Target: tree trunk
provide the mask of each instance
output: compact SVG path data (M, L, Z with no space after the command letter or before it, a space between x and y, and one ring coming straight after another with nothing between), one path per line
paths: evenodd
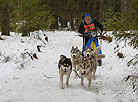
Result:
M78 0L77 4L78 8L76 20L75 24L76 28L74 29L78 29L80 25L81 13L80 14L81 10L81 5L80 7L81 3L84 3L80 1L82 0Z
M125 0L121 0L121 12L124 13L125 13Z
M1 14L1 25L2 35L5 35L10 36L10 26L9 13L9 3L8 2L6 3L5 4L3 7Z
M102 22L104 13L103 7L104 9L104 0L101 0L100 5L100 15L99 19L100 17L99 21Z
M131 0L121 0L121 11L124 15L125 14L130 10Z
M67 22L64 18L60 18L61 28L66 28L67 26Z
M74 32L75 28L75 27L73 19L72 18L70 25L71 25L71 28Z
M51 24L50 29L59 29L58 22L58 17L55 17L55 23L53 24Z

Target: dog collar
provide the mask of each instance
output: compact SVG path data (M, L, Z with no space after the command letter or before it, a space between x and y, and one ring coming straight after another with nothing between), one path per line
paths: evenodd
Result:
M88 62L91 62L90 56L88 59Z

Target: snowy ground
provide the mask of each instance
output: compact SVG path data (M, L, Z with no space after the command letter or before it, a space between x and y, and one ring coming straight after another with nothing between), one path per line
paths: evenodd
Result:
M126 47L121 50L126 57L122 59L119 59L114 52L114 47L116 47L115 42L109 43L105 41L102 41L102 50L106 57L103 61L103 65L97 69L96 76L96 80L91 83L93 87L89 88L87 86L87 80L84 81L84 86L81 86L79 78L74 78L74 72L72 72L70 80L69 87L64 86L66 89L60 89L59 78L59 72L57 66L59 59L60 54L64 54L68 57L70 57L70 50L72 46L78 46L80 50L82 47L82 38L78 36L76 32L66 32L62 31L62 32L57 31L55 32L45 32L49 39L48 43L44 39L43 33L39 32L41 35L42 41L34 38L25 37L21 37L12 33L10 37L3 36L4 40L0 40L0 102L78 102L134 102L138 102L138 97L136 93L132 89L132 85L128 82L125 81L125 77L133 73L132 68L128 68L126 64L129 59L133 57L137 50L133 50L132 48ZM22 54L26 52L37 53L38 59L31 60L30 56L27 55L23 56ZM42 45L46 47L41 47L41 52L37 52L37 45ZM122 42L118 45L122 46ZM45 41L46 45L43 43ZM38 33L33 33L36 34ZM65 79L64 82L65 84Z

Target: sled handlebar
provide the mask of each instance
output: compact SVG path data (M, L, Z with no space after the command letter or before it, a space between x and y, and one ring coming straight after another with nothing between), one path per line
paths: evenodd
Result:
M88 31L88 33L84 33L83 36L96 37L101 37L103 35L98 35L98 32L96 31Z

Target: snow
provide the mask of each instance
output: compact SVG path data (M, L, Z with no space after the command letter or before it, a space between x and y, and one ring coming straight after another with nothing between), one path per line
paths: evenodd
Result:
M136 92L133 92L131 83L125 81L125 77L132 74L134 70L130 67L127 67L127 62L134 56L137 51L127 46L120 50L126 57L122 59L118 58L115 52L114 47L116 47L116 41L109 43L103 40L101 45L103 53L107 57L101 61L103 61L103 65L97 68L96 77L95 81L92 80L92 87L90 88L87 87L88 82L86 78L84 81L84 86L81 86L80 79L75 77L74 72L72 72L69 83L69 87L65 87L65 76L64 79L64 89L60 89L59 71L57 65L59 60L59 56L62 54L67 55L65 56L70 57L70 51L72 46L78 46L82 50L82 38L78 36L77 32L66 31L44 32L38 31L40 32L33 32L31 37L22 37L19 35L12 32L10 37L2 36L5 40L0 40L0 102L66 102L108 102L138 102L138 96ZM37 53L38 59L31 60L30 56L28 54L22 55L27 52L32 53ZM46 42L44 39L45 36L42 34L47 34L49 42ZM37 45L43 46L39 49L43 52L37 52ZM119 45L122 46L123 44L123 40ZM37 39L39 33L40 40Z

